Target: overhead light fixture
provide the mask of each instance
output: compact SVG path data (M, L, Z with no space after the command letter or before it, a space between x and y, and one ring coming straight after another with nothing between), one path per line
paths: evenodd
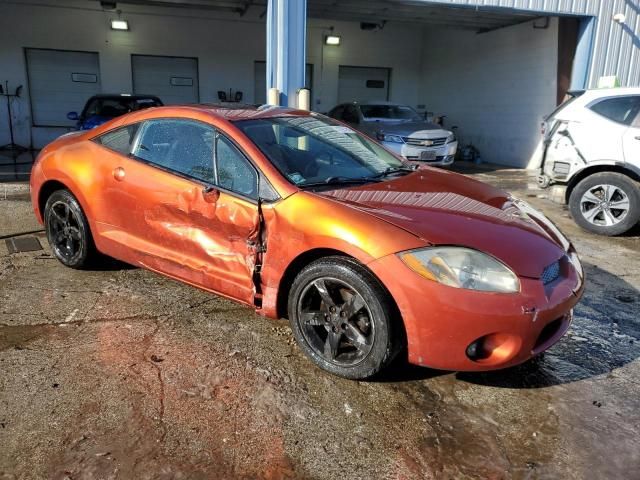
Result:
M325 38L325 44L328 45L335 46L339 46L341 42L341 37L336 35L327 35Z
M111 20L111 29L114 30L123 31L127 31L129 30L129 26L128 21L120 19L113 19L115 20Z

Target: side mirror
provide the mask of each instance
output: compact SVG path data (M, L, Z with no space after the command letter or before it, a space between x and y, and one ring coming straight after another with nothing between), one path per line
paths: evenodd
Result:
M70 112L67 114L67 118L72 121L76 121L79 120L79 116L77 112L73 111L74 112Z
M203 198L205 202L213 204L217 203L218 200L220 196L220 192L217 188L210 186L209 187L205 187L203 190Z

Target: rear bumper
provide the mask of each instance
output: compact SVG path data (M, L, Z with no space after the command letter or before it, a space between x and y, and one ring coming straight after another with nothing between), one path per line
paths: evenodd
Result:
M584 280L570 262L564 262L562 277L545 287L540 280L521 278L521 292L516 294L503 294L479 292L448 287L425 279L407 268L396 255L389 255L368 265L382 281L395 299L401 313L407 336L409 363L438 369L462 371L477 371L501 369L522 363L551 347L566 333L572 320L572 309L578 302L584 289ZM467 354L469 347L480 339L485 343L490 354L473 361Z

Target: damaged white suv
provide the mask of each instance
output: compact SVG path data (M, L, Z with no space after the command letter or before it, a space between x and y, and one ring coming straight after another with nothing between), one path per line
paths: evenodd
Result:
M611 236L625 233L640 221L640 145L640 88L618 88L571 92L571 98L543 121L544 153L539 180L540 187L554 189L554 198L561 194L561 199L568 204L574 220L585 229L599 234Z

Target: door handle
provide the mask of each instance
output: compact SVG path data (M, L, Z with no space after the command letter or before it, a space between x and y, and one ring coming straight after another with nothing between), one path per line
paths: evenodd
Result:
M113 170L113 177L118 181L123 181L126 173L123 167L118 167Z
M204 187L202 191L205 202L215 204L218 200L220 196L220 192L221 191L216 188L211 186L206 186L208 187Z

